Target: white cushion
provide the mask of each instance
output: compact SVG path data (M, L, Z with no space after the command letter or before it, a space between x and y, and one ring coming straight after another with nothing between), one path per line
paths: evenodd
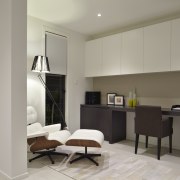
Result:
M81 140L90 140L95 141L101 145L102 145L104 141L104 137L103 133L97 130L84 129L80 129L78 130L77 130L69 137L67 141L72 139Z
M39 132L43 131L43 129L40 123L33 123L35 124L28 125L27 128L27 135L32 134L36 133L34 132Z
M27 125L37 122L37 113L35 109L33 109L35 108L31 106L27 106Z
M60 131L61 127L61 124L55 124L51 125L48 125L43 127L43 130L47 132L52 133L58 131Z
M58 124L50 125L42 127L40 123L37 122L37 113L33 106L27 106L27 125L28 123L27 130L27 137L30 138L42 136L47 136L45 137L49 140L56 140L60 142L61 144L65 144L66 140L71 136L70 132L66 130L60 130L61 128L61 124Z
M65 144L65 143L67 140L71 135L69 131L67 130L60 130L62 131L57 131L53 133L50 133L48 137L46 138L49 140L56 140L60 142L61 144Z
M35 138L43 136L47 136L46 137L50 134L48 132L40 131L35 131L37 132L27 134L27 138L29 139L30 138Z
M65 143L67 140L71 135L71 133L67 130L60 130L60 126L59 124L53 125L48 126L50 127L42 127L40 123L35 123L33 124L32 124L28 126L27 127L27 137L30 138L42 136L47 136L45 137L49 140L56 140L60 142L61 144L65 144ZM53 130L57 129L57 131L55 131ZM49 132L47 131L48 129L49 131Z

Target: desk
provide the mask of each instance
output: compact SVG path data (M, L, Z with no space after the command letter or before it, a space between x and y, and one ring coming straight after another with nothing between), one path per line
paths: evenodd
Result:
M125 107L110 105L81 105L80 122L80 128L83 129L96 129L102 131L105 137L105 140L109 141L109 143L113 143L126 139L126 113L129 112L135 112L135 108L129 107ZM162 108L162 115L175 116L180 116L180 111L173 111L172 112L170 108Z

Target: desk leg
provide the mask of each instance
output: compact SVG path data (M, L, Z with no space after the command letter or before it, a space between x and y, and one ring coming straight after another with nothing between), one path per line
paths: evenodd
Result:
M111 111L112 119L110 121L110 137L109 142L110 144L126 139L126 112L118 111Z

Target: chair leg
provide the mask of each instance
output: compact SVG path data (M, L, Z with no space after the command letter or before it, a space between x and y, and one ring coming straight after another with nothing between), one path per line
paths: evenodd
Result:
M139 134L136 134L135 149L135 154L137 154L138 144L139 138Z
M50 154L47 154L47 155L49 158L52 164L54 164L54 162Z
M46 156L46 154L41 154L33 158L29 159L29 163L30 162L36 159L40 158L44 156ZM34 154L34 153L33 152L33 154Z
M169 137L169 153L172 153L172 133Z
M157 159L160 160L161 147L161 138L158 138L158 148Z
M37 151L32 153L35 154L39 154L39 155L33 158L29 159L29 163L30 162L36 159L40 158L44 156L48 156L52 164L54 164L54 160L52 159L51 155L64 155L68 157L68 154L65 153L55 152L55 149L51 150L43 151Z
M146 136L146 148L148 148L148 136Z
M77 155L81 155L79 157L74 159L70 161L70 164L72 164L72 163L80 160L86 158L93 162L95 165L96 163L96 166L100 165L93 159L92 158L92 157L101 156L101 154L88 154L87 149L87 147L85 147L85 153L76 153Z

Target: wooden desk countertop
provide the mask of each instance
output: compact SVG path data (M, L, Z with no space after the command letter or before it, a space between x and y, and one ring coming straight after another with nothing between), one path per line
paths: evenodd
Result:
M135 112L135 108L133 107L123 106L107 105L103 104L101 105L87 105L83 104L80 106L87 107L100 108L104 108L111 109L112 111L116 111L131 112ZM171 110L171 108L162 108L162 113L163 115L176 116L180 116L180 110Z

